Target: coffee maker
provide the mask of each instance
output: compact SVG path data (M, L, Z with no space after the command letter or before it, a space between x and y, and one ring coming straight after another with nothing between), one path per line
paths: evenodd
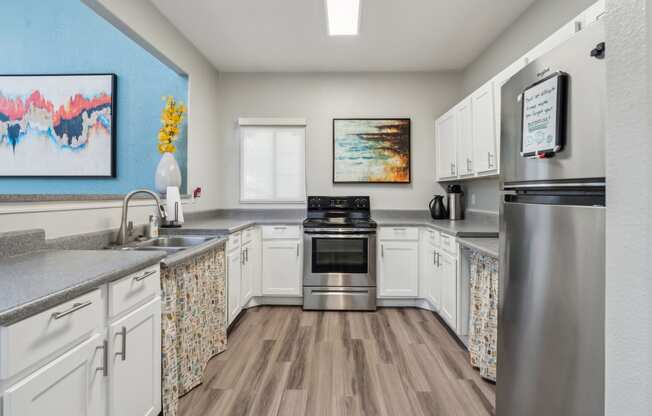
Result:
M448 218L451 220L463 220L464 218L463 196L464 194L462 189L460 185L448 185L447 190L447 202Z

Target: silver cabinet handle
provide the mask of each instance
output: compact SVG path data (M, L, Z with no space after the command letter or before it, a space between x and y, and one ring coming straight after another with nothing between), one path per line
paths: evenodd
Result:
M103 361L102 367L98 367L97 366L96 371L102 371L103 376L106 377L108 376L108 341L104 339L102 346L98 346L97 349L102 349L103 351L103 357L102 361Z
M274 227L273 228L273 229L278 230L284 230L288 228L285 226L276 226Z
M437 267L440 267L440 255L437 251L436 253L437 259Z
M132 279L135 281L139 282L155 274L156 274L156 270L154 270L146 272L139 276L136 276Z
M406 228L395 228L397 227L393 228L394 231L406 231Z
M450 166L450 171L451 175L454 175L454 166L452 162Z
M248 248L246 248L245 251L245 262L248 263Z
M298 242L296 245L296 249L297 257L299 257L300 245Z
M436 265L436 251L433 250L433 265L437 266Z
M472 160L469 158L467 158L467 172L471 172L473 168L472 167Z
M85 301L87 302L79 303L74 303L72 307L69 309L62 312L55 312L52 314L52 318L56 320L73 313L88 306L92 304L92 301Z
M241 264L245 265L245 251L243 251L245 250L241 251Z
M488 166L489 168L493 168L493 164L492 160L493 158L493 154L490 152L488 152Z
M381 244L381 257L384 257L384 246L385 245Z
M116 353L117 356L121 356L121 360L124 361L126 360L127 344L127 327L123 326L119 335L122 337L122 346L121 344L122 351Z

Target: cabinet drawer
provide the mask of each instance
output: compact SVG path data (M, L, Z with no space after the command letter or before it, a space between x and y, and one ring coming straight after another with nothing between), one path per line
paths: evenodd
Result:
M379 239L384 240L418 240L419 234L419 227L381 227L379 234Z
M109 283L109 316L114 317L128 310L144 301L160 295L160 275L159 264L132 274L115 282Z
M83 295L9 326L0 328L0 337L3 347L0 351L0 379L6 379L14 375L54 353L66 347L74 345L97 329L104 325L103 317L104 311L103 299L100 290L97 289L87 294Z
M271 226L262 226L262 233L263 239L269 240L270 239L295 239L300 238L300 226L296 225L275 225Z
M441 233L440 236L440 246L441 248L455 257L457 256L457 245L456 238L447 234Z
M435 246L439 246L440 244L440 232L436 230L428 228L424 228L422 231L423 239Z
M257 229L253 227L247 229L242 232L242 244L244 244L250 242L256 238L257 233Z
M239 249L241 245L242 234L241 232L237 232L229 235L228 238L226 245L226 251L230 251L232 250Z

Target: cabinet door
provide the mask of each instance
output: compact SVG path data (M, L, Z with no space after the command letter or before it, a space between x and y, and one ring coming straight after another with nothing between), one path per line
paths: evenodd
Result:
M247 278L249 280L250 288L250 293L249 298L261 295L261 287L262 257L261 248L260 231L257 229L251 241L247 245L245 251L245 263Z
M435 122L436 130L436 159L437 179L440 180L453 178L457 176L456 169L456 148L457 134L456 113L453 109Z
M240 301L241 297L242 262L243 256L239 246L226 254L227 266L227 305L228 317L227 324L233 323L233 321L241 311L241 305Z
M474 157L473 159L475 170L478 174L494 173L498 172L498 163L495 133L495 116L494 111L495 107L493 83L489 82L473 93L471 98L473 109L473 137Z
M385 241L380 243L380 273L379 277L380 297L418 297L418 242L389 242Z
M472 102L471 98L467 98L460 103L456 108L457 140L457 150L456 154L457 162L457 173L461 176L468 176L474 174L473 145L473 121L475 110L472 106Z
M101 368L104 364L103 336L97 334L9 388L4 392L2 400L2 415L7 416L48 415L83 416L105 415L104 378Z
M156 416L161 410L161 300L158 297L109 326L109 416L122 416L126 415L141 416Z
M253 281L255 270L254 264L250 261L249 257L253 243L251 241L242 246L242 267L241 276L240 299L240 304L241 308L244 308L251 298L253 289Z
M440 315L448 324L453 330L457 330L457 267L455 259L449 255L441 251L439 253L440 274L442 286L441 303Z
M420 266L419 273L419 297L423 298L429 301L436 311L439 307L439 294L436 293L439 288L436 263L436 246L428 241L422 240L420 244L419 262Z
M269 240L263 242L263 255L262 294L274 296L300 296L302 293L302 284L301 253L302 249L300 240Z

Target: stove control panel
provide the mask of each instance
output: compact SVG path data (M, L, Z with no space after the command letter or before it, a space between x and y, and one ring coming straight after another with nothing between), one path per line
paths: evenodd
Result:
M370 198L366 196L332 197L328 196L308 196L308 209L311 210L323 211L334 210L359 210L370 211Z

